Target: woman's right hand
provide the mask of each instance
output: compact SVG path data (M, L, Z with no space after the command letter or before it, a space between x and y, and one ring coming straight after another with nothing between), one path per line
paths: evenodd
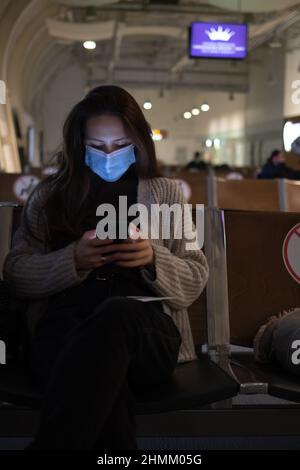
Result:
M76 269L81 270L87 270L94 269L108 263L113 261L113 255L108 255L117 249L116 245L115 245L111 239L107 239L101 240L96 236L96 230L90 230L85 232L80 239L75 242L75 251L74 249L75 257L75 263Z

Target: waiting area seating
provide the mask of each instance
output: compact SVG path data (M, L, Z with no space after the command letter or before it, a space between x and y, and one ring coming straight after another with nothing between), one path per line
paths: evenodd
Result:
M206 171L195 172L184 170L175 175L174 177L178 182L185 196L188 200L188 202L194 206L195 204L200 203L207 205L208 203L208 179ZM182 182L186 182L188 189L188 193L185 193L186 189L182 186ZM189 194L190 190L190 196Z
M250 166L237 167L233 166L224 167L223 165L217 166L209 166L196 170L194 169L190 170L183 166L178 164L163 164L161 163L159 168L163 176L170 177L172 176L176 178L179 173L192 172L197 172L204 176L210 174L214 175L218 177L225 178L232 173L239 173L244 178L251 179L255 178L260 169L258 167Z
M9 173L0 173L0 201L8 201L18 203L23 203L26 199L35 186L44 176L40 168L36 168L31 170L29 174Z
M256 210L269 210L276 211L280 210L280 201L278 184L278 180L253 180L249 179L234 181L236 180L228 180L221 178L214 178L213 183L215 194L215 205L223 209Z
M216 207L222 209L265 211L269 211L300 212L300 185L299 181L281 179L267 180L256 179L228 180L223 177L210 175L204 171L192 172L185 170L176 174L173 178L177 180L188 202L194 206L197 204L204 204L210 207Z
M299 181L286 180L257 180L253 178L246 178L242 180L229 180L219 171L212 173L208 170L194 171L183 170L173 172L172 178L176 180L189 203L195 207L196 204L202 204L223 209L228 209L270 211L300 212L300 185ZM39 169L33 169L28 175L12 173L0 173L0 201L4 201L23 204L28 196L39 180L46 176ZM249 174L250 169L244 168L245 174Z
M282 243L287 233L299 220L300 214L295 213L221 210L216 208L207 208L205 212L205 251L210 267L210 278L205 292L188 310L199 360L177 365L172 381L154 388L136 391L137 436L188 436L269 435L299 435L300 399L300 386L297 378L283 371L278 365L262 366L254 362L253 351L230 353L232 344L251 347L256 330L269 316L287 308L300 305L300 288L285 270L282 259ZM26 367L26 360L21 356L0 369L0 436L32 436L38 423L41 397L31 384ZM22 207L3 205L0 209L1 241L0 262L9 249L12 235L19 222ZM251 394L277 397L292 401L278 406L234 406L233 399ZM24 325L24 305L18 311L20 325ZM207 354L203 345L207 345Z
M205 311L201 313L201 307L206 307L202 297L194 303L190 310L191 322L196 346L200 359L179 365L175 369L172 381L155 388L136 391L136 411L139 415L150 414L201 407L201 406L227 399L237 394L239 388L238 383L205 355L201 354L201 345L207 342ZM39 409L42 398L32 385L27 371L26 358L21 356L10 363L0 368L0 401L9 403L10 410L20 406L31 407L33 411ZM1 241L2 248L0 253L3 265L3 258L9 250L13 233L17 226L20 216L21 206L0 205L0 219L1 227L7 227ZM24 314L26 306L21 304L17 312L20 319L20 324L25 328ZM4 431L1 424L8 422L9 414L5 408L3 421L1 417L2 409L0 407L0 436ZM26 351L26 332L24 332L23 347ZM36 412L28 417L36 422Z
M253 351L237 352L230 357L230 344L251 348L253 344L253 339L259 328L272 315L278 314L284 310L300 306L300 287L290 275L285 266L282 255L283 243L287 234L300 220L300 213L292 213L220 210L214 209L206 216L211 218L210 224L206 220L207 230L213 241L210 254L211 278L207 295L212 297L214 291L216 298L212 298L211 303L214 308L208 314L208 325L211 349L215 351L217 362L223 366L225 370L232 371L241 384L241 392L247 393L247 387L254 393L263 393L300 403L300 385L299 378L285 371L278 364L262 365L254 361Z
M289 212L300 212L300 181L284 180L285 198L285 210Z

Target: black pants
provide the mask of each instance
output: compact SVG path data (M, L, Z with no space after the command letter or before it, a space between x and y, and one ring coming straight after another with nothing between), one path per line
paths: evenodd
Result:
M85 304L77 302L75 297L62 295L57 297L55 302L39 323L32 350L32 367L37 383L44 391L44 398L39 429L32 449L137 449L135 434L135 404L134 391L141 387L151 387L169 380L177 363L178 354L181 341L180 334L171 317L164 313L160 302L143 302L116 295L110 287L110 295L94 305L95 287L93 280L93 292L80 297Z

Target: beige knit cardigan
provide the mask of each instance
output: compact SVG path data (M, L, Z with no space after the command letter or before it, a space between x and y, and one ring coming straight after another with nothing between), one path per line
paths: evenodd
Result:
M39 242L26 231L22 217L20 225L15 233L10 253L6 257L4 265L4 278L8 280L11 285L15 297L29 300L29 307L27 312L28 324L33 335L36 322L44 312L49 296L70 287L81 283L91 271L78 271L75 266L74 259L74 248L76 242L72 242L65 247L55 251L50 251L46 243ZM185 240L171 238L169 239L152 239L151 243L154 251L155 277L145 268L141 268L141 273L146 283L160 296L170 296L175 298L163 301L163 309L166 314L170 315L181 333L182 341L178 357L178 363L187 362L197 358L187 309L199 296L205 287L208 277L208 267L206 259L201 249L186 250ZM138 187L137 202L145 205L150 213L150 204L163 204L186 203L180 189L175 181L162 177L147 179L139 178ZM45 222L43 218L44 214L38 219L41 200L33 195L28 205L28 216L31 230L40 238L45 236Z

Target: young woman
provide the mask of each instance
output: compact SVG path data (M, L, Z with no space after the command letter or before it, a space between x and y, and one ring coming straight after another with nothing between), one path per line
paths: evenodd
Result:
M30 300L27 316L31 342L30 362L36 383L44 393L41 423L31 449L136 449L135 428L134 390L140 387L154 386L169 379L177 363L193 360L196 356L187 311L187 307L200 295L207 281L208 269L205 257L200 249L186 249L186 240L173 237L171 229L169 239L142 236L137 240L132 236L115 244L113 239L94 236L97 223L96 208L104 203L114 205L118 218L119 196L127 196L127 207L138 202L150 210L152 204L181 204L185 202L176 182L159 176L157 171L155 150L149 125L135 99L125 90L116 86L101 86L94 89L72 109L63 127L63 148L60 155L58 172L45 180L34 190L26 204L20 226L14 236L12 249L5 261L4 272L15 296ZM161 301L142 302L126 296L167 297Z

